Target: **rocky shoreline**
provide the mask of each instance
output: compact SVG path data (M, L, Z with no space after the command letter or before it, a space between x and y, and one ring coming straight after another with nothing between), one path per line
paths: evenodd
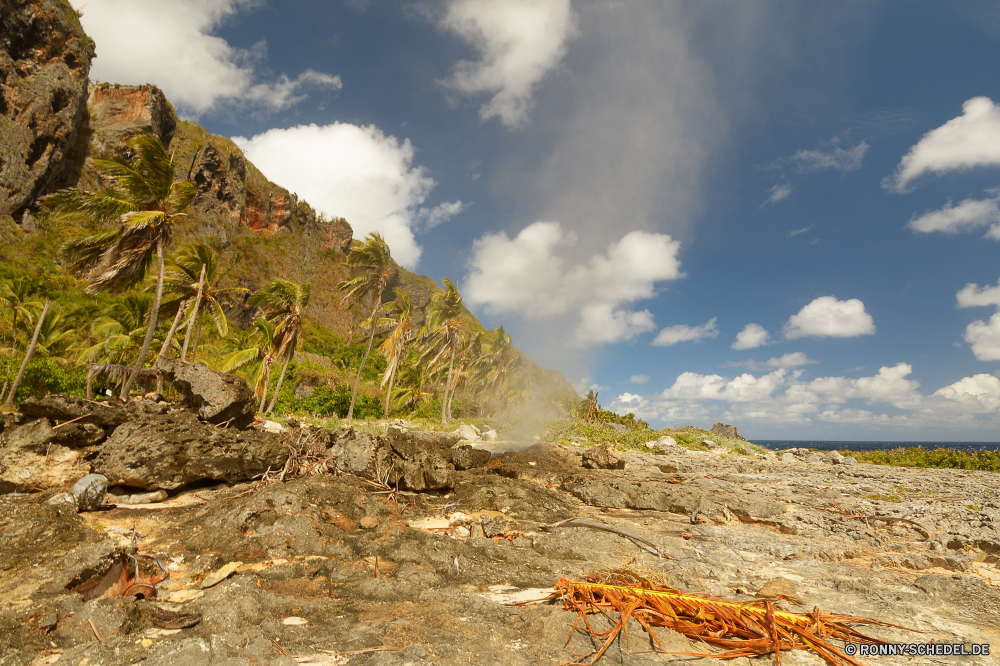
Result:
M122 407L54 396L25 404L21 415L6 418L0 457L0 610L0 664L207 664L563 664L593 649L590 637L569 631L575 617L555 602L512 607L503 602L542 594L560 579L623 568L686 592L742 601L770 597L791 611L819 609L874 618L926 632L877 627L868 632L888 641L991 644L1000 655L1000 499L995 473L874 466L800 451L744 456L721 447L703 453L664 443L656 454L528 442L468 442L469 433L418 432L399 421L383 434L302 427L274 433L209 424L174 405L144 400ZM653 653L640 625L631 623L629 642L606 652L600 663L662 664L672 657ZM88 473L103 474L111 490L98 511L82 511L64 495L71 482ZM662 651L700 652L706 648L661 628ZM862 663L950 663L958 657L923 660L904 657L861 658ZM784 664L821 664L815 653L781 653ZM997 664L1000 656L961 657L963 664ZM545 529L567 519L583 519L556 529Z

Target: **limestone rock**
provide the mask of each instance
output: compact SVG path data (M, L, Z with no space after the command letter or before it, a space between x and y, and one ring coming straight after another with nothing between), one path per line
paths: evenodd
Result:
M93 465L93 470L107 477L112 485L129 486L151 490L172 490L198 481L211 480L233 483L250 479L270 469L279 469L287 460L288 450L282 443L280 436L252 431L238 432L231 429L222 429L201 423L191 413L174 412L169 414L146 416L118 427L102 448Z
M341 427L330 433L327 454L336 457L338 466L343 472L374 480L378 475L379 470L387 471L390 465L388 461L389 455L388 448L382 438L359 431L353 428L345 428Z
M5 433L3 437L4 446L0 450L0 493L35 491L69 486L87 473L87 467L79 465L80 455L75 451L54 442L56 435L47 419L38 419L19 426Z
M213 424L229 422L233 428L247 428L253 421L255 416L256 400L253 392L242 378L232 374L216 372L203 363L182 363L172 360L162 361L160 367L172 375L172 383L184 397L185 403L191 408L197 410L199 418Z
M646 445L660 453L686 453L687 450L677 444L675 438L668 436L664 436L652 442L647 442Z
M455 432L459 434L463 440L475 442L480 440L480 430L473 425L461 424Z
M87 104L89 129L92 133L91 140L99 151L126 156L128 149L125 144L128 139L138 135L152 135L159 139L164 147L169 147L175 131L177 121L173 109L162 92L157 87L150 85L133 86L114 84L100 84L90 89Z
M618 452L612 444L605 442L583 452L583 466L592 469L625 469L625 460Z
M724 424L720 422L716 422L711 429L710 432L727 438L736 440L747 441L739 432L736 426Z
M38 0L34 2L19 2L0 0L0 214L18 217L47 188L55 183L65 168L67 154L74 144L87 93L90 62L94 55L94 45L84 32L78 17L69 3L58 0Z
M29 398L21 402L18 407L22 414L36 418L41 417L56 421L65 421L77 419L76 423L112 427L120 425L130 418L128 411L109 404L79 397L51 394L41 398Z
M83 512L98 510L102 504L108 488L108 478L100 474L88 474L77 481L70 490L79 511Z

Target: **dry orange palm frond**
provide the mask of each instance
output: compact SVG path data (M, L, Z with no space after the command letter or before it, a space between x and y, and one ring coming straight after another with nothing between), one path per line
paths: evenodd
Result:
M885 643L855 630L846 623L886 626L917 631L879 620L838 614L816 609L811 613L802 614L776 610L770 599L740 603L688 594L658 585L628 572L620 571L607 574L601 580L575 581L561 578L554 589L561 594L565 609L579 613L570 634L579 629L602 642L601 648L580 657L573 664L592 656L591 665L600 658L619 634L624 632L627 646L627 622L632 617L639 622L659 647L661 643L652 630L654 626L670 628L688 637L724 649L718 653L674 653L692 656L728 659L774 653L776 662L780 666L780 650L811 649L833 666L864 666L828 641L832 638L850 642ZM603 614L613 625L611 629L601 632L591 626L587 614ZM617 621L610 613L617 613Z

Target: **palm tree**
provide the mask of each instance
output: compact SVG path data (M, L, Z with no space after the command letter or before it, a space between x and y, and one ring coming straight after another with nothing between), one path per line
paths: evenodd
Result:
M281 279L275 279L270 282L260 291L250 297L250 304L264 308L269 314L269 321L274 327L272 358L284 357L284 363L273 398L265 413L272 411L276 405L288 365L297 350L301 349L304 339L302 312L307 305L311 294L310 285L304 285Z
M407 408L414 409L432 394L424 390L427 380L427 374L425 366L417 359L412 359L411 361L403 364L400 369L398 385L392 392L392 405L394 409L400 409Z
M443 424L447 424L447 411L449 391L452 381L452 375L456 351L462 341L462 333L460 316L463 311L462 297L450 279L444 277L445 291L434 296L428 309L426 336L431 340L423 358L431 358L430 365L433 365L450 353L449 363L442 401L442 410L441 419Z
M67 316L58 305L54 305L49 311L45 318L41 319L40 312L29 312L27 319L30 325L37 326L40 318L41 322L34 355L38 357L51 358L63 358L73 341L74 331Z
M338 286L341 291L346 292L343 301L353 300L359 302L367 298L371 299L371 314L365 322L371 329L365 353L360 364L347 417L351 421L364 366L370 353L377 327L376 315L381 305L382 295L395 270L393 264L389 247L380 234L375 231L367 236L364 244L352 251L344 265L354 270L361 270L360 274L349 280L342 281Z
M483 385L487 388L492 406L492 411L494 415L509 395L508 387L513 374L523 364L523 358L513 345L510 336L501 325L494 332L494 339L487 352L481 356L478 362L478 375Z
M12 310L11 348L16 347L17 332L17 322L19 314L26 317L29 313L29 306L41 306L40 302L30 300L32 294L35 290L35 286L30 279L22 277L14 280L5 280L0 283L0 300Z
M239 287L220 288L222 281L235 266L237 261L222 271L217 251L209 245L199 241L183 244L168 260L164 281L164 291L173 296L162 305L161 314L175 312L184 301L197 303L192 314L195 325L192 352L198 348L205 310L209 313L217 331L222 338L228 335L228 322L220 300L245 295L250 290ZM201 284L201 298L196 298Z
M447 416L449 420L453 418L452 411L453 402L459 386L463 385L463 391L468 384L468 371L473 368L481 357L483 345L483 332L477 332L469 338L462 341L455 355L455 361L449 388L449 395L447 405Z
M90 362L121 364L125 361L144 333L144 323L150 315L151 303L148 295L139 293L129 293L106 309L102 315L93 320L89 328L89 334L94 344L81 348L77 361L81 363Z
M47 313L51 304L51 300L46 300L36 325L33 336L27 348L18 372L8 395L3 405L6 410L12 407L15 396L24 372L35 350L40 331Z
M412 339L414 334L413 315L413 306L408 293L399 288L395 288L396 300L386 304L387 317L378 320L379 325L393 326L392 331L377 351L387 358L387 366L380 385L387 386L383 419L387 419L389 414L391 397L394 381L400 367L406 347Z
M255 387L255 393L262 408L266 400L270 369L274 355L275 327L265 319L260 318L254 321L253 326L244 331L239 331L226 340L227 344L233 351L223 361L221 372L230 372L247 367L251 372L251 381Z
M195 186L188 182L173 182L174 164L157 137L139 136L128 141L128 146L135 154L135 158L95 159L95 165L115 182L101 192L89 192L79 189L64 190L46 199L63 219L88 219L104 225L117 224L113 228L66 243L63 250L74 269L89 269L89 293L112 289L121 290L129 288L145 278L154 256L157 263L157 286L143 345L130 375L123 384L121 397L124 401L146 359L156 327L164 280L164 252L171 239L173 226L184 216L183 212L198 194Z

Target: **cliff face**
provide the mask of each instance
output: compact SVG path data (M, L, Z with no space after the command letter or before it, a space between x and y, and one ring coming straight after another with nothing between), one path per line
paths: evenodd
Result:
M87 96L87 86L90 63L95 54L93 43L84 32L76 14L66 1L54 0L36 0L32 2L0 0L0 215L9 215L20 221L26 208L62 174L69 149L74 143Z

